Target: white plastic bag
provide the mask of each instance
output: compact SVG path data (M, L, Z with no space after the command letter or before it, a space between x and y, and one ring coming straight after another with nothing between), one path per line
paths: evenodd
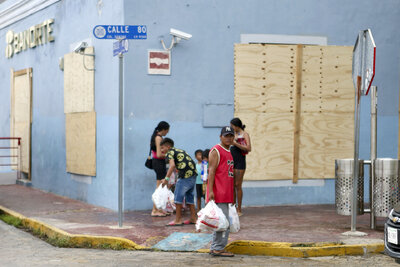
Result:
M212 231L225 231L229 226L229 222L225 215L224 215L222 211L216 204L212 199L205 207L198 212L198 219L196 223L196 230L201 232Z
M229 204L229 214L230 228L230 232L233 233L237 233L240 229L240 224L239 217L237 213L237 211L235 205L231 204Z
M165 211L171 213L175 210L176 210L176 206L174 202L174 193L170 190L168 190L168 200L167 202Z
M158 188L155 191L152 196L153 203L154 203L157 209L161 209L165 211L168 200L169 192L170 191L167 186L162 187L164 186L161 183Z

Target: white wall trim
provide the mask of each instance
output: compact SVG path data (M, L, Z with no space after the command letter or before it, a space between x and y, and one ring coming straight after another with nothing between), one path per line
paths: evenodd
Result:
M290 35L286 35L264 34L241 34L241 44L258 43L283 44L293 44L316 45L327 45L327 36L322 36Z
M0 11L0 30L14 23L51 5L61 0L20 0ZM7 3L6 1L1 5L6 5Z
M75 181L82 183L88 184L92 184L92 177L90 176L76 174L70 173L70 178Z
M293 183L292 180L280 180L258 181L243 181L242 187L245 188L259 188L280 187L305 187L318 186L320 187L325 186L325 180L323 179L299 179L297 183Z

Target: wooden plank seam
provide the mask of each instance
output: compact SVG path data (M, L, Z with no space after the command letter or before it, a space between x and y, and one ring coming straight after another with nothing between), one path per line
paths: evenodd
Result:
M302 72L303 50L303 45L297 45L296 66L296 87L295 102L294 123L294 127L293 150L293 173L292 182L297 184L299 173L299 146L300 132L301 98L301 94Z

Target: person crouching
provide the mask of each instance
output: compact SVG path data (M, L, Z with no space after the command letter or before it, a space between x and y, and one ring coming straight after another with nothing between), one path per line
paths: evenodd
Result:
M173 171L176 169L178 170L178 179L175 186L174 199L176 207L176 216L174 221L169 222L166 226L182 226L185 224L195 224L197 219L194 203L194 191L197 174L195 162L193 160L185 151L174 147L174 141L169 138L164 138L160 144L162 153L166 153L166 158L169 162L170 167L165 177L162 182L164 186L168 184L169 178ZM182 222L182 206L184 199L186 204L190 209L190 219Z

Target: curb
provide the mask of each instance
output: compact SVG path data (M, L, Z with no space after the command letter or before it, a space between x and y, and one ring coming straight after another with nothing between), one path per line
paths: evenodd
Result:
M235 254L258 256L268 256L291 257L305 258L310 257L339 256L349 256L364 255L368 253L380 253L384 251L384 243L348 245L333 243L299 243L254 241L244 240L236 240L227 245L225 249ZM8 209L0 205L0 212L21 220L23 226L31 231L40 233L50 238L55 238L62 239L67 247L83 247L114 248L132 250L153 250L149 247L141 246L130 240L125 238L106 236L98 236L71 234L42 222L24 216L14 211ZM208 253L209 249L202 249L195 251L201 253Z
M297 257L300 258L329 256L349 256L364 255L368 253L380 253L384 251L384 246L383 242L381 243L367 244L347 245L332 243L304 243L304 244L280 242L270 242L254 241L238 240L229 244L226 248L229 251L235 254L241 254L263 256Z
M103 247L123 249L134 250L144 250L149 248L143 247L128 239L124 238L108 236L96 236L73 234L68 233L62 230L39 221L24 216L14 211L8 209L0 205L0 209L3 213L13 217L21 220L23 227L35 232L42 234L49 238L57 238L62 240L66 246L71 247L84 247L88 248L95 247Z

